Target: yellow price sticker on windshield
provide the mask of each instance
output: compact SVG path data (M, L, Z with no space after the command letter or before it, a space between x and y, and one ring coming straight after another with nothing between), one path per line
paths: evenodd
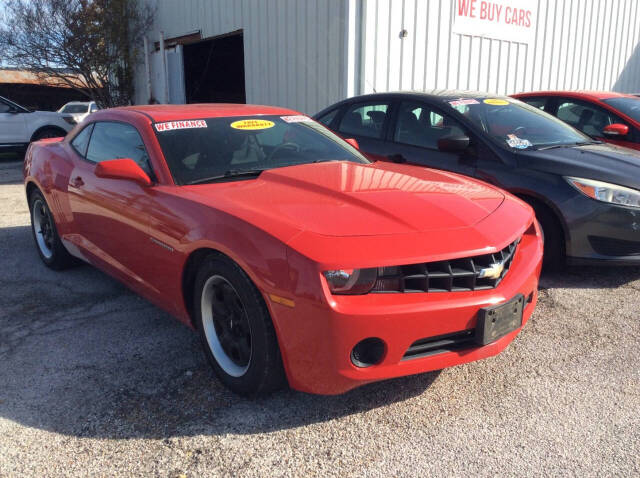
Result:
M489 99L485 99L482 101L486 104L498 106L502 106L509 105L508 101L504 99L488 98Z
M258 130L267 129L272 127L276 124L271 121L259 119L248 119L244 120L239 120L231 123L230 126L235 129L244 130Z

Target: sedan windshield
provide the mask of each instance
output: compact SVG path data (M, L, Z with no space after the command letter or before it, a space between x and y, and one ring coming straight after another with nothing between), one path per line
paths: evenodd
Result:
M156 123L154 129L168 166L176 183L180 185L255 178L264 170L309 163L331 161L369 162L358 150L306 116L256 116L214 118Z
M513 149L536 149L555 146L568 146L592 143L591 139L560 120L534 107L510 98L462 98L457 100L450 100L445 103L480 128L489 136L503 146Z
M618 98L613 98L602 100L606 103L635 120L640 122L640 98L633 98L622 97Z

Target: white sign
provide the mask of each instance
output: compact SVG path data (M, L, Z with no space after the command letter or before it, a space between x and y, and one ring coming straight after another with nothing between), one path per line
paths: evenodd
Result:
M459 34L477 36L529 44L534 42L537 17L537 2L530 0L498 0L494 1L482 0L456 0L454 15L453 32Z

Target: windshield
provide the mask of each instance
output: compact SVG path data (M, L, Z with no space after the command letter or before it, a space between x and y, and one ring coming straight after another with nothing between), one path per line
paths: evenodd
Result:
M640 98L632 98L623 97L619 98L614 98L602 100L608 104L635 120L640 122Z
M215 118L155 123L154 129L168 166L176 184L192 184L215 181L227 178L250 179L252 173L258 174L267 169L324 161L348 161L362 163L370 162L354 148L322 126L305 116L257 116Z
M534 107L513 99L499 98L462 98L457 100L450 100L445 103L480 128L493 139L504 146L513 149L537 149L543 147L559 145L573 145L594 142L589 138L560 120Z
M59 111L62 113L85 113L88 111L88 107L90 107L86 104L67 104Z

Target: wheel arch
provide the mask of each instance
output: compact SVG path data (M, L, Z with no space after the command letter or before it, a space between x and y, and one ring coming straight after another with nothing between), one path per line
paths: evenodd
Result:
M31 134L30 142L33 142L37 137L39 133L47 129L52 129L61 132L61 137L65 137L68 133L64 129L59 126L55 125L48 124L46 125L40 126L40 127L36 129L32 135Z
M536 205L540 208L543 208L549 212L552 218L556 221L563 238L564 246L565 250L567 250L570 236L568 228L559 209L551 202L547 199L535 193L527 191L516 191L511 193L533 207Z

